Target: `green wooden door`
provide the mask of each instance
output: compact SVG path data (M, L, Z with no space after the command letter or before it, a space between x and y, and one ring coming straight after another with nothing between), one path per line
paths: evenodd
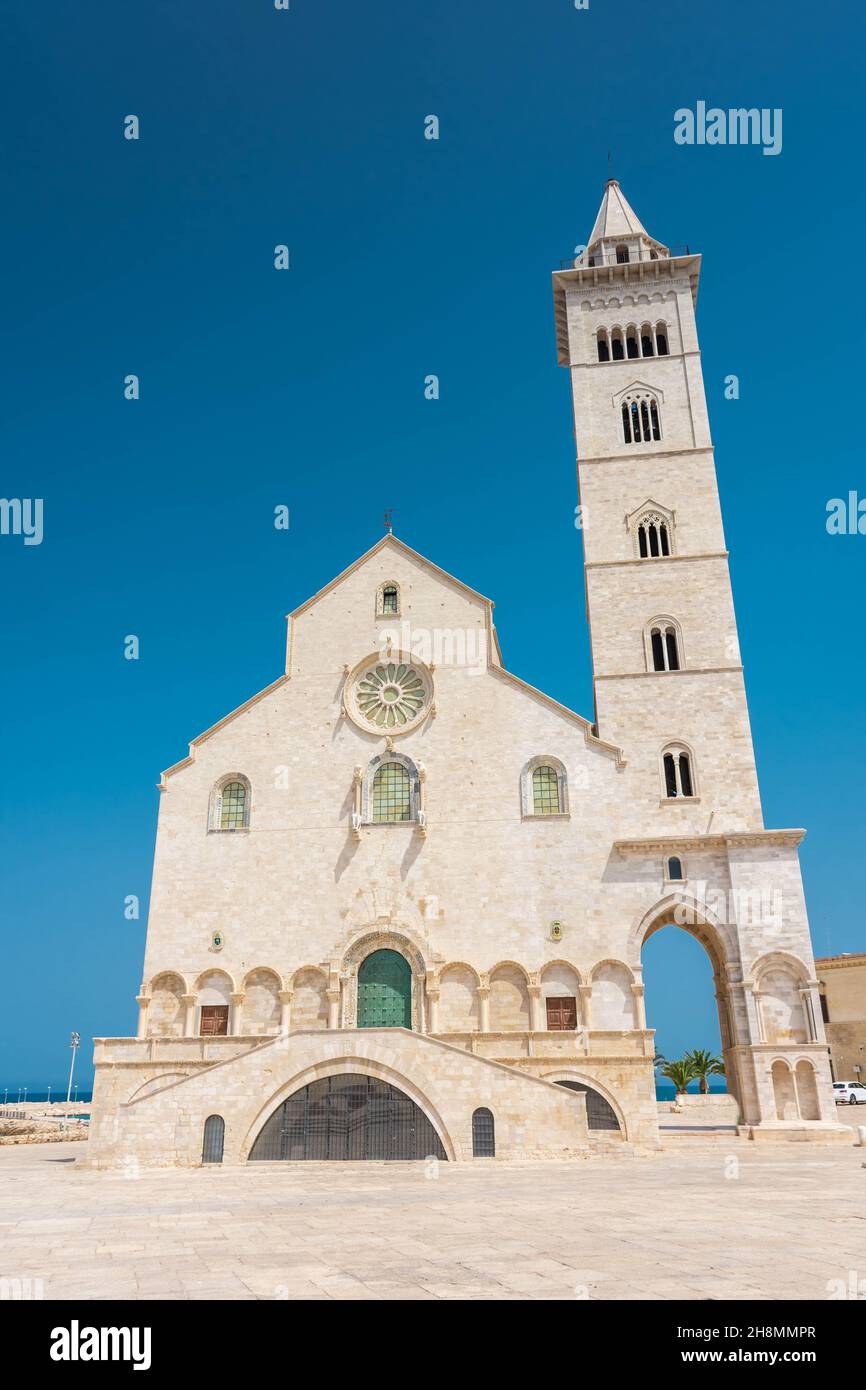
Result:
M411 969L405 958L397 952L385 949L373 953L361 963L358 978L358 1027L400 1027L411 1028Z

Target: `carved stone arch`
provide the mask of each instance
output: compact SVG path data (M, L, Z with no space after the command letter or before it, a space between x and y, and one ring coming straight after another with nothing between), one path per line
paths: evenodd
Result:
M606 1101L613 1111L617 1119L623 1139L628 1141L629 1135L626 1114L619 1100L606 1084L576 1068L569 1066L560 1066L554 1070L543 1074L541 1079L556 1084L567 1081L573 1081L596 1092Z
M402 955L409 963L411 974L411 1010L413 1031L426 1032L425 986L427 973L426 958L419 944L401 927L368 929L351 944L344 954L340 968L340 979L342 987L342 1027L355 1028L357 1024L358 971L364 959L378 950L392 950Z
M190 989L188 979L185 975L178 971L174 970L160 970L151 977L143 992L146 997L151 997L153 993L154 987L159 981L166 979L172 979L180 982L183 993L189 993Z
M573 961L566 960L563 958L557 958L552 960L545 962L538 973L539 977L539 982L543 984L546 976L550 971L556 967L565 967L574 972L578 983L581 987L585 987L587 983L585 975Z
M199 993L205 981L213 977L223 977L229 982L229 991L233 994L237 992L237 986L233 976L230 972L222 967L208 967L200 973L196 979L193 992Z
M611 966L622 967L627 974L632 984L636 983L634 968L626 961L619 958L611 957L605 957L594 963L589 973L589 983L592 983L601 967L606 966Z
M481 977L475 967L464 961L450 961L438 969L437 985L439 992L439 1033L480 1031L480 999Z
M190 993L186 978L177 971L160 971L151 978L143 995L147 1000L146 1028L148 1036L167 1037L183 1037L185 1032L185 999Z
M521 964L511 959L501 959L486 972L488 978L492 978L495 972L504 967L511 967L517 970L525 979L527 986L532 982L531 973Z
M535 982L529 972L517 961L506 959L498 962L489 970L490 992L490 1031L498 1032L528 1031L531 1027L530 988Z
M271 966L257 966L247 972L242 982L243 1006L241 1032L251 1036L275 1033L280 1029L280 995L282 991L282 980L280 974Z
M665 925L677 925L700 942L709 956L715 972L717 967L721 979L739 981L742 977L742 967L735 929L731 924L721 922L705 902L699 902L689 891L679 891L665 895L632 924L627 941L627 959L633 969L641 969L641 951L646 941Z
M412 1079L395 1069L379 1046L371 1045L364 1057L357 1057L351 1050L342 1056L309 1065L282 1085L262 1106L248 1129L240 1149L240 1161L246 1161L256 1139L268 1120L285 1100L311 1082L346 1073L371 1076L387 1082L406 1094L421 1109L438 1133L449 1160L454 1161L455 1148L438 1110Z
M289 989L296 988L298 980L302 975L309 974L314 974L321 977L326 988L328 984L328 973L321 965L309 964L297 968L290 977Z
M811 973L805 962L799 957L792 953L780 950L774 950L763 954L752 961L746 975L746 981L759 988L761 979L765 973L776 968L789 970L796 974L801 984L805 984L812 978Z

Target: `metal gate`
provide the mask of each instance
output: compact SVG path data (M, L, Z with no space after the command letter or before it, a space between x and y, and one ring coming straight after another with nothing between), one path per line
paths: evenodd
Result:
M394 950L382 949L367 956L361 964L358 975L358 1007L357 1014L359 1027L398 1027L411 1028L411 969L406 958Z
M588 1129L597 1130L620 1131L620 1126L615 1112L604 1096L586 1084L568 1080L562 1080L554 1083L571 1090L586 1092L586 1104Z
M351 1160L419 1160L432 1156L446 1162L448 1156L432 1123L410 1097L393 1086L372 1077L354 1074L341 1074L314 1082L291 1095L266 1122L251 1150L250 1161Z
M204 1128L202 1159L202 1163L222 1163L223 1159L225 1125L222 1117L218 1115L212 1115L207 1118Z
M495 1157L495 1133L494 1118L492 1113L487 1107L482 1107L475 1110L472 1117L472 1127L473 1157Z

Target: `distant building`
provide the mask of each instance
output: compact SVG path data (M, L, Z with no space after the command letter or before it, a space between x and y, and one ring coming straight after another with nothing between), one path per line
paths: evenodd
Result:
M834 1079L840 1081L860 1080L866 1082L866 953L845 953L816 959L816 973L819 980L821 1007L830 1053L831 1067Z

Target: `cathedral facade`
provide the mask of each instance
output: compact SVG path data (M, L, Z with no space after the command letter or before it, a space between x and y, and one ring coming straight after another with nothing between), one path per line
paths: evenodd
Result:
M763 826L694 314L701 258L649 237L615 181L609 181L586 251L553 278L558 358L571 375L595 702L594 718L582 718L504 668L490 601L389 534L289 617L285 674L192 742L188 757L164 772L137 1038L98 1039L89 1160L96 1166L376 1158L572 1157L612 1144L657 1145L653 1033L645 1014L640 951L653 932L673 923L701 941L712 964L727 1082L739 1105L742 1130L754 1139L834 1138L837 1122L797 850L803 831Z

